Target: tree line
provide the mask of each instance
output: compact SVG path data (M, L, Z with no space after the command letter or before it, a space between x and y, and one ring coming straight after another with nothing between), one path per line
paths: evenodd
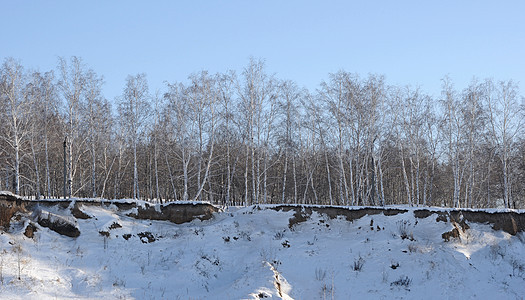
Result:
M525 148L524 99L514 81L474 80L459 90L448 77L443 79L441 95L433 98L417 87L388 85L382 75L361 76L343 71L331 74L313 91L302 88L292 81L279 79L265 70L264 61L251 58L242 71L213 74L204 71L190 75L185 82L167 83L163 91L150 92L145 74L129 75L120 96L110 102L103 94L104 78L91 69L78 57L60 58L55 69L44 72L28 70L17 59L5 58L0 71L0 189L35 198L85 197L130 198L159 202L179 200L204 201L225 205L248 205L260 203L291 203L345 205L384 205L401 204L430 206L523 208L525 203Z

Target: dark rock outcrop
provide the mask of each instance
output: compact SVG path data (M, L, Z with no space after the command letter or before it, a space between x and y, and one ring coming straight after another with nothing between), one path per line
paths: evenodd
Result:
M35 214L35 218L40 226L46 227L62 235L75 238L79 236L80 232L76 225L72 221L67 219L64 217L46 212L37 211Z
M88 215L81 210L80 211L79 205L78 203L74 203L76 204L71 209L71 213L75 218L80 219L89 219L92 217Z

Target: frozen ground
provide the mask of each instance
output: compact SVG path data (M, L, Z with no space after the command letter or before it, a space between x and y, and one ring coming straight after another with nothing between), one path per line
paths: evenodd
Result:
M452 229L451 223L436 222L436 215L417 220L411 211L393 216L373 215L350 222L315 214L308 220L289 229L288 222L294 212L278 212L270 209L232 208L207 221L196 221L180 225L164 221L137 220L115 210L94 206L80 206L82 210L93 218L77 222L81 233L78 238L65 237L38 225L33 240L22 235L28 219L12 222L10 230L0 235L0 298L5 299L253 299L264 298L311 299L522 299L525 294L525 235L512 236L500 231L493 231L489 225L473 224L460 238L444 243L441 234ZM56 209L51 212L60 215L66 212Z

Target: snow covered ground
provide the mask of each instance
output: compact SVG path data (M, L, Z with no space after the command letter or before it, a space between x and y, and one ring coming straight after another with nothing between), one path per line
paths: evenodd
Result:
M65 237L38 225L33 240L23 235L28 219L13 221L9 232L0 233L0 299L256 299L263 298L308 299L522 299L525 294L525 235L512 236L502 231L493 231L489 225L470 223L470 228L459 238L444 243L441 234L454 228L450 223L436 222L436 215L417 220L411 211L393 216L373 215L349 222L341 218L331 219L315 213L305 222L289 227L289 220L294 213L254 207L232 208L216 214L214 219L177 225L166 221L137 220L116 209L84 205L80 209L93 218L76 221L81 234L76 238ZM67 215L65 210L56 209L50 213Z

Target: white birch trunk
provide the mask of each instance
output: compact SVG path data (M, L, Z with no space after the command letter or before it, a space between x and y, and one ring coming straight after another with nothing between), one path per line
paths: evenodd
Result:
M298 194L297 181L296 171L296 167L295 154L292 158L293 170L294 189L294 204L297 204L297 198Z
M285 162L283 172L282 189L282 199L281 201L283 204L286 203L285 195L286 187L287 170L288 162L288 156L285 152Z

